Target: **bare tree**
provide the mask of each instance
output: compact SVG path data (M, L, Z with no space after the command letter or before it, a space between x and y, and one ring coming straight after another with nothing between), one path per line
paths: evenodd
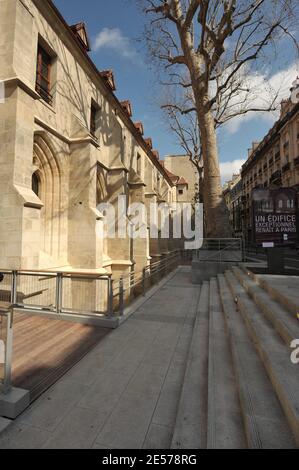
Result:
M204 186L203 195L206 219L206 235L210 237L228 236L230 232L222 193L217 144L216 127L237 116L252 111L274 110L275 98L264 105L252 103L251 90L246 85L246 75L251 71L258 71L267 54L274 51L279 40L288 37L295 43L292 31L297 19L297 0L136 0L150 17L145 36L151 57L159 64L163 64L163 71L172 86L177 86L189 91L192 102L190 106L182 107L176 103L168 103L168 110L173 109L170 115L176 133L178 128L177 124L178 112L183 116L194 113L198 125L204 172ZM181 142L186 146L186 135L189 145L194 138L186 132L186 127L179 122L184 137Z

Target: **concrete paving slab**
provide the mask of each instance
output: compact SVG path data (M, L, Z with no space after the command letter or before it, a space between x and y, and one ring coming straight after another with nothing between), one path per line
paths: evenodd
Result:
M70 411L72 408L89 389L88 385L82 385L65 378L64 378L45 393L35 402L18 418L18 422L33 426L49 431L54 431L56 427Z
M109 447L120 449L137 449L141 448L145 439L148 430L158 397L158 390L143 396L137 393L128 393L124 394L100 433L95 441Z
M117 403L121 395L129 382L130 378L126 373L121 373L117 372L113 373L109 370L99 375L95 383L91 386L78 403L82 408L92 408L103 413L110 414Z
M41 448L44 443L48 440L51 434L47 431L27 425L23 423L15 422L9 426L9 428L0 435L0 449L34 449Z
M175 424L177 411L180 398L181 390L181 384L171 380L167 380L164 385L161 392L154 414L153 419L153 423L159 425L167 426L173 428Z
M142 447L145 449L153 450L156 449L169 449L171 444L172 434L172 428L170 427L153 424L150 427L144 443Z
M104 413L95 409L87 409L78 407L74 407L70 412L55 430L50 437L41 448L48 449L87 449L91 448L96 438L107 417L106 413Z
M157 289L125 323L111 333L23 414L16 421L10 435L5 431L0 437L9 441L13 437L13 445L24 447L33 434L33 443L27 445L37 448L140 448L145 445L163 449L170 440L170 426L160 424L174 422L176 411L175 401L177 400L182 382L199 292L198 287L191 286L190 272L185 269L168 278L167 284ZM156 417L160 416L159 423L153 423L153 417L157 409ZM168 406L162 414L163 400L165 404L168 396Z

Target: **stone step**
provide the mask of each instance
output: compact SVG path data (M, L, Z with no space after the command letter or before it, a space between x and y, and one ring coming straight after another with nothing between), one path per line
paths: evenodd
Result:
M297 444L299 447L299 382L298 365L292 364L290 357L291 353L291 349L287 347L270 322L264 316L256 304L249 297L233 273L231 271L224 274L236 301L254 345L262 361L288 421L289 425L293 432ZM275 436L281 436L279 431L275 425L273 429ZM268 408L267 400L263 407ZM277 443L277 449L282 447Z
M229 344L220 298L217 279L213 278L210 282L209 329L209 351L208 374L208 410L207 449L223 449L246 448L247 446L239 400L237 390L235 384L235 378Z
M220 294L230 345L238 391L240 401L248 447L252 449L291 448L295 448L295 442L280 404L269 378L254 346L251 340L241 315L238 312L234 297L224 276L220 275L218 279Z
M258 284L277 302L285 309L289 312L297 319L299 319L299 304L293 296L287 295L290 294L286 291L281 290L277 288L277 285L273 285L273 279L270 278L268 279L264 276L254 273L248 270L245 265L240 265L240 268ZM295 277L291 276L292 282L292 290L294 284L297 284L297 277L294 282L293 278ZM275 276L273 277L277 278L280 276ZM285 278L285 276L282 277Z
M189 350L184 380L181 393L171 447L173 449L202 449L206 448L207 442L207 385L208 363L208 341L209 319L209 282L204 282L202 285L194 328Z
M265 316L273 325L276 330L289 347L293 340L299 338L299 321L285 309L276 301L272 299L270 295L238 267L233 267L232 270L240 283L252 299L261 310Z

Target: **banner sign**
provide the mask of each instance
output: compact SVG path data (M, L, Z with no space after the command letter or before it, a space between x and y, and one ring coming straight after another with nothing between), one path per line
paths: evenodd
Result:
M297 192L292 188L281 188L277 189L256 189L252 191L253 228L255 243L265 247L280 246L284 246L296 244L297 240Z

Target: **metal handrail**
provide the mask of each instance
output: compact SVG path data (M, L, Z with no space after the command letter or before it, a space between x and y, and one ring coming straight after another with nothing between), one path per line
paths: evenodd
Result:
M202 259L206 261L214 259L216 255L219 262L222 258L222 254L230 250L235 251L240 251L241 255L240 261L242 261L244 257L244 247L243 240L239 238L230 239L228 238L221 239L204 239L204 242L207 241L207 247L203 246L200 250L196 250L196 256L199 260L201 251L212 251L211 255L207 255ZM226 244L225 246L222 246L222 242ZM213 247L213 242L215 243ZM228 259L224 261L229 261Z
M134 271L130 273L126 276L120 278L113 289L111 296L112 299L111 302L118 297L119 301L118 309L120 315L124 315L124 303L125 305L124 296L127 291L131 296L132 289L136 288L137 286L142 288L142 295L145 296L146 292L146 282L159 274L166 271L174 265L176 261L179 261L181 254L180 252L176 252L165 258L155 262L145 267L144 267L142 271Z
M0 267L0 273L8 274L12 274L15 272L19 275L31 275L33 276L38 275L51 276L55 277L58 275L78 277L82 277L93 278L97 279L100 278L106 279L110 277L111 277L111 275L103 274L85 273L73 271L61 271L33 270L13 270L1 269Z
M181 252L177 251L157 261L151 263L139 271L132 271L126 276L119 279L113 279L112 275L102 274L93 274L71 271L64 271L56 272L52 270L14 270L0 269L0 273L10 276L8 285L9 289L10 302L16 305L18 309L51 313L58 314L72 314L70 313L96 315L100 313L109 316L114 315L114 308L115 300L118 296L119 311L120 315L124 312L124 296L126 292L130 292L137 287L141 288L144 296L146 291L146 282L154 277L166 272L181 258ZM90 302L83 285L82 298L79 298L79 305L75 303L73 308L73 297L69 297L70 286L64 283L68 280L78 280L102 281L107 283L107 290L103 284L104 294L108 298L102 297L95 299L95 310ZM19 283L22 282L22 298L18 291ZM102 311L98 311L100 305L106 308ZM36 281L29 279L37 277ZM26 277L29 278L26 285ZM25 276L25 281L21 279ZM67 290L65 293L65 285ZM29 299L29 303L25 302Z
M9 283L10 301L15 304L19 309L28 310L44 311L59 314L65 313L68 314L74 313L79 314L88 314L92 315L99 314L109 314L108 310L98 311L97 308L86 307L87 300L79 301L83 304L76 308L69 308L63 305L64 299L63 295L65 282L68 280L79 280L83 281L88 280L92 282L97 281L107 283L107 307L109 304L109 287L111 280L111 276L107 275L65 271L59 272L35 270L0 270L6 275L11 276ZM21 299L17 289L24 278L37 278L37 284L31 284L30 279L25 286L25 291ZM39 299L36 303L29 303L23 301L34 298ZM42 285L47 281L52 282L53 284ZM101 296L100 303L104 300ZM25 284L21 284L23 290ZM43 295L47 296L39 300Z

